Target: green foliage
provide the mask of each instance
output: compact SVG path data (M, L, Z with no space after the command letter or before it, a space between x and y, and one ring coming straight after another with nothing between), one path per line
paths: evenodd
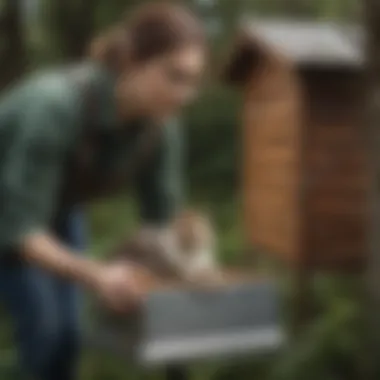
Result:
M325 378L334 380L343 379L359 379L360 363L359 351L361 334L358 301L352 293L343 295L334 294L334 286L329 279L323 278L321 282L330 282L330 286L325 289L325 294L321 303L322 309L317 317L313 322L296 340L292 342L283 356L279 358L269 373L269 379L278 380L302 380L307 373L309 380L318 380ZM320 284L316 284L315 290L317 294ZM345 286L353 287L349 280Z
M198 184L199 191L206 189L210 191L213 190L218 194L229 192L236 188L239 172L240 162L240 155L239 100L237 94L223 88L213 86L203 93L201 97L193 108L188 111L184 124L188 131L188 137L189 167L191 183ZM213 148L210 149L211 144ZM193 192L193 186L191 188Z
M102 256L102 253L107 251L115 242L123 240L134 230L136 221L137 219L133 201L126 194L106 201L97 203L88 209L89 219L90 219L91 243L92 243L89 251L96 256Z

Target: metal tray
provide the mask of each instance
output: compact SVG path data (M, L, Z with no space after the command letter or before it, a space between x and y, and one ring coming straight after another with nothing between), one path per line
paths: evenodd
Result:
M123 318L107 315L98 318L92 328L90 336L93 344L122 356L126 359L133 359L136 363L144 366L167 365L180 362L185 363L196 360L204 360L255 354L265 354L277 351L285 341L285 334L281 323L279 311L280 304L276 283L270 280L257 280L250 283L232 284L210 291L178 289L163 289L154 291L149 295L140 312Z

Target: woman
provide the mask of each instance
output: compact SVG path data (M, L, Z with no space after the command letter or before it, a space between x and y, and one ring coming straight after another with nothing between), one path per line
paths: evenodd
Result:
M0 238L0 294L14 321L22 368L29 377L45 380L74 380L79 346L79 304L77 286L82 286L100 296L110 308L121 310L129 303L138 301L140 290L132 269L108 266L76 254L84 248L84 226L80 206L90 196L89 192L104 194L111 193L132 178L141 210L141 221L146 228L157 228L171 220L180 206L179 176L180 132L172 119L182 107L192 100L196 92L205 61L205 44L203 30L196 17L188 10L178 5L154 3L139 8L134 15L94 42L91 47L90 59L73 67L35 75L12 89L0 103Z

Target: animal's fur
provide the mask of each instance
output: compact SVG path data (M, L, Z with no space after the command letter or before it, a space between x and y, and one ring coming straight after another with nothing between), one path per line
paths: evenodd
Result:
M125 260L142 265L150 270L156 275L165 279L174 279L192 282L211 282L219 278L219 268L215 254L216 248L215 237L211 222L205 215L192 211L186 211L177 218L172 225L167 228L157 231L142 231L136 234L134 238L130 240L117 249L115 253L117 259Z

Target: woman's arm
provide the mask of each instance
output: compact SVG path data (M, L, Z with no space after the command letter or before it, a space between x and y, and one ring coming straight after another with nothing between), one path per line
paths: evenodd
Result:
M20 248L20 253L23 259L61 277L74 281L81 284L90 289L96 290L99 278L102 272L102 267L98 262L87 259L79 255L74 254L71 250L61 244L51 235L41 230L40 232L32 232L21 239L19 244Z
M75 110L68 107L64 97L65 93L57 94L57 89L41 86L35 96L30 98L27 105L19 110L18 121L17 125L12 126L14 131L5 160L1 163L2 167L0 179L1 186L0 239L0 252L17 252L22 258L63 276L90 284L97 273L95 264L71 254L70 250L58 242L49 232L49 227L56 211L67 154L73 140L77 121Z
M0 185L0 254L18 254L20 258L53 273L86 286L97 293L112 309L123 311L132 302L138 301L140 290L137 286L136 278L141 272L129 266L104 265L77 255L55 238L50 229L59 206L61 186L64 174L67 155L74 140L78 120L73 109L66 107L68 103L56 86L41 87L29 100L28 105L19 111L17 125L12 125L15 129L4 160L1 164Z

